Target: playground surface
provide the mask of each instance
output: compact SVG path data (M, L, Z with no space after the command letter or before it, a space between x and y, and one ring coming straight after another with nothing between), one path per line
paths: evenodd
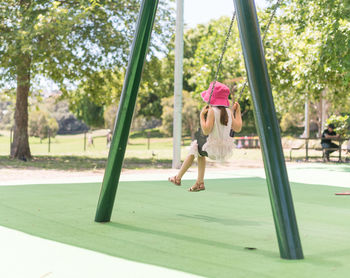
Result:
M191 186L196 173L192 168L180 188L164 181L174 170L128 171L122 174L111 222L103 224L93 222L103 173L89 176L47 177L22 180L15 177L0 182L0 259L4 267L0 267L0 277L12 278L19 277L191 277L199 276L208 277L347 277L349 272L350 248L349 230L350 196L335 196L336 192L350 191L350 166L345 164L297 164L287 166L305 259L292 261L280 258L264 172L263 168L241 169L207 169L206 192L187 193L187 188Z

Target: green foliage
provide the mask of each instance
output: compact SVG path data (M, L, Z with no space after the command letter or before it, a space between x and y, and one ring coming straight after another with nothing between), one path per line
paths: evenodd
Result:
M156 57L168 51L167 45L174 28L173 10L169 6L169 1L164 0L159 2L158 8L149 50L143 71L142 80L139 90L138 103L139 115L148 118L153 116L160 117L162 110L160 103L160 99L165 96L168 96L170 91L163 84L168 82L163 82L168 74L164 72L164 69L169 70L163 65L163 61ZM126 64L133 33L133 29L136 21L136 16L134 8L131 11L126 9L132 4L124 0L123 10L118 12L119 17L123 13L129 14L132 13L135 18L134 22L129 22L127 26L123 26L125 30L118 26L118 31L127 37L119 39L128 47L123 48L119 47L113 47L118 50L119 56L117 63L110 67L101 66L87 75L79 83L77 89L66 91L63 97L69 99L71 111L76 111L81 100L85 98L99 106L108 106L119 101L121 95L124 79ZM136 6L138 12L139 1L134 0ZM111 43L118 45L113 39ZM123 57L119 57L121 52Z
M185 91L183 93L183 102L182 119L183 131L184 135L190 135L193 140L194 136L194 135L197 130L198 130L199 126L199 114L200 112L198 108L198 104L196 100L193 98L191 94ZM204 103L203 106L205 105Z
M55 137L58 130L58 124L56 120L56 119L49 115L49 113L42 111L38 110L40 111L34 111L30 113L29 120L29 135L31 136L38 137L42 139L48 138L49 133L51 137Z
M139 92L138 97L138 116L145 117L147 120L151 117L155 117L160 118L162 114L161 98L166 97L173 95L174 91L169 89L169 84L173 78L173 70L169 70L169 69L165 63L167 63L166 59L161 60L156 57L152 57L150 61L146 62L144 68Z
M291 0L282 5L279 13L271 27L266 40L266 57L278 111L291 111L300 112L307 95L310 101L317 102L320 98L321 92L327 89L327 97L337 111L344 111L349 108L348 92L350 88L350 26L349 5L345 1L337 0L315 1ZM262 14L263 18L267 18L268 14Z
M43 77L55 83L63 93L63 98L74 98L70 95L76 87L82 84L101 84L101 77L98 73L125 66L129 55L129 50L135 28L140 6L140 0L120 0L116 1L94 0L67 1L43 0L18 1L0 1L0 88L7 86L17 87L20 103L24 105L16 111L16 129L14 135L13 157L31 157L28 140L16 140L27 132L27 109L26 104L30 89L39 83L39 79ZM160 1L149 51L150 56L163 52L164 46L170 36L171 30L170 26L173 22L172 10L169 6L168 1ZM87 113L80 114L90 102L94 102L93 107L89 106L88 111L95 111L94 115L100 115L99 120L103 119L102 106L106 104L102 101L95 103L102 91L92 88L83 90L88 99L92 92L97 96L94 100L84 104L82 108L80 102L81 98L75 99L79 112L79 116L94 125L100 125L101 121L95 121Z
M289 135L293 137L295 137L302 133L304 129L304 127L297 124L300 122L300 119L295 113L285 112L282 116L280 123L281 132L283 136L285 136Z
M191 94L185 91L184 90L182 100L182 129L183 135L191 135L191 138L194 138L194 134L199 127L199 112L198 105L197 101L193 98ZM162 121L161 132L168 136L172 136L173 130L173 112L174 114L173 104L174 102L173 97L162 98L163 113L161 117ZM204 104L202 100L203 106Z
M40 74L65 87L66 81L92 79L94 72L126 65L130 45L137 16L139 11L140 1L136 0L102 1L83 0L79 1L56 1L52 0L18 1L9 0L0 2L0 57L0 67L4 72L0 78L4 81L14 81L16 76L16 67L22 54L30 55L32 76ZM165 29L166 25L173 21L171 11L164 1L158 10L154 32L154 39L151 44L151 52L157 52L162 50L163 43L169 35L170 30Z
M89 126L97 128L105 126L104 125L104 107L96 104L93 102L89 101L89 99L85 98L78 103L76 111L75 109L75 115L76 113L78 119L83 121L85 121L83 122Z
M43 99L44 100L39 100L36 98L30 98L31 103L30 106L35 106L37 110L45 111L57 120L59 127L58 134L72 134L81 133L88 130L86 124L77 119L69 110L69 105L67 100L60 100L59 94L55 94L57 95L52 95Z
M104 115L103 115L105 127L113 132L114 130L114 124L118 109L118 106L115 104L111 104L113 105L109 105L104 111Z
M0 129L11 129L13 125L14 111L14 102L13 98L9 95L0 93Z
M282 131L284 132L290 128L290 127L294 126L295 122L295 117L294 119L293 114L286 112L288 113L283 114L280 125Z
M345 136L348 132L349 134L349 124L348 119L349 121L349 115L341 116L333 115L326 121L327 125L332 124L335 126L335 132L341 136Z
M184 71L191 75L187 81L189 86L195 94L196 99L199 101L201 100L199 93L207 89L209 85L214 79L220 57L230 22L230 18L226 17L221 17L220 19L211 21L205 26L199 25L195 31L188 31L186 35L188 38L186 39L188 50L184 52L189 56L184 58ZM241 49L237 27L234 27L230 38L228 42L227 49L223 59L220 72L219 71L218 81L230 80L238 77L245 76L245 69L242 56Z
M173 97L166 97L168 98L164 98L161 100L161 104L163 108L163 112L161 117L162 121L162 125L160 129L161 132L167 136L172 136L173 132L173 118L174 110L173 105L174 107L174 101Z

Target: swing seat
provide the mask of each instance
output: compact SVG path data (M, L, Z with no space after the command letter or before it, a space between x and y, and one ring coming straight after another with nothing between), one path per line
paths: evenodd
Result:
M200 128L196 131L195 136L196 141L197 139L198 148L198 152L201 156L205 156L208 157L208 153L202 149L203 146L207 141L208 136L203 134L203 132L201 128Z

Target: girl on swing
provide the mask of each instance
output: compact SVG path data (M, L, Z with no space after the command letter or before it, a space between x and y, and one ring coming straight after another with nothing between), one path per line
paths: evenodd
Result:
M196 156L198 160L198 175L196 183L192 187L188 188L190 192L195 192L205 190L204 179L206 160L206 156L211 159L223 161L231 156L234 145L233 138L229 136L231 129L236 132L240 131L242 127L242 122L240 106L237 102L234 103L231 111L228 98L230 93L229 87L217 81L211 83L208 90L201 93L201 97L206 103L210 102L210 106L208 105L203 108L200 114L200 123L203 134L208 136L206 141L202 146L200 140L195 140L191 143L189 153L177 174L167 180L180 187L182 177L193 163ZM211 98L210 97L213 85L214 87L215 85Z

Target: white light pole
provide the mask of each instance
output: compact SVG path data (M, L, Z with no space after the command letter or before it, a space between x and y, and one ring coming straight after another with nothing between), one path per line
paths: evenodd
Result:
M184 14L184 0L177 0L176 17L176 25L175 48L175 57L174 86L174 107L173 130L173 155L172 168L180 168L181 164L181 144L182 122L182 105L183 73L183 36Z
M322 133L325 128L326 124L326 119L327 115L326 110L326 94L327 90L326 88L322 91L321 102L321 130L319 132L320 138L322 134Z
M310 115L309 108L310 102L307 94L306 96L305 105L305 109L304 113L305 117L304 126L305 124L304 130L303 137L308 138L310 137Z

